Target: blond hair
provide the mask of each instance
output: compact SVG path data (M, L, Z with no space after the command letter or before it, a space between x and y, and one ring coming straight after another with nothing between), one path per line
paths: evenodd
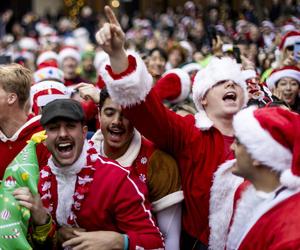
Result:
M7 92L14 93L17 95L19 104L20 107L23 108L30 95L30 90L32 82L32 72L28 69L18 64L12 63L13 64L0 65L0 86Z

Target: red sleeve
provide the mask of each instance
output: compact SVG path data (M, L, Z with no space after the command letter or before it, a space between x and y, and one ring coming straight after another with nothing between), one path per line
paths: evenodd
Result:
M196 129L194 125L195 121L193 116L189 115L185 117L183 117L168 109L163 105L154 90L151 90L147 96L145 101L139 104L129 108L124 109L125 115L142 134L156 144L161 149L168 152L173 155L177 155L186 146L187 138L190 138L193 129ZM202 133L199 129L198 134Z
M152 249L163 248L163 241L162 236L158 228L155 223L152 215L149 209L149 207L143 195L139 190L135 183L128 177L124 177L118 187L114 190L117 190L114 197L116 220L117 226L128 235L129 239L129 249L132 250L136 249L139 246L144 248L142 249Z

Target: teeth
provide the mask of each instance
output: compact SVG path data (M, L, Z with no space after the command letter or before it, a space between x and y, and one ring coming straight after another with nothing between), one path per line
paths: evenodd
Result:
M71 143L61 143L57 146L62 147L72 146L71 145Z

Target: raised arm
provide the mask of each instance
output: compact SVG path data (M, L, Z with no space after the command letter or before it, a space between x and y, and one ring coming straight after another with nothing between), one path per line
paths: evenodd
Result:
M113 12L109 7L105 7L106 16L109 22L104 25L96 34L97 40L105 52L109 54L111 65L101 71L101 75L106 85L111 98L115 102L121 105L124 109L125 114L137 129L145 136L151 140L161 148L175 155L180 152L185 143L189 133L193 126L193 120L187 130L185 121L179 116L165 108L156 94L151 91L153 80L146 67L142 59L135 53L126 53L124 48L125 36Z

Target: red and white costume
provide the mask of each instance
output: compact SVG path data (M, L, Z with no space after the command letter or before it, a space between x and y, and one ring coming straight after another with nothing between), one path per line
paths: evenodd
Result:
M263 166L278 172L280 185L271 192L258 191L249 181L245 181L241 178L233 175L230 170L236 160L223 164L219 169L220 173L216 174L211 192L210 211L210 221L211 233L209 249L214 250L225 249L229 250L266 249L300 249L300 225L299 221L300 177L299 165L300 155L299 151L300 119L298 114L279 108L269 108L257 109L249 108L239 112L234 118L233 124L235 135L251 156Z
M41 116L35 116L27 121L23 126L19 128L13 136L9 138L0 130L0 159L1 157L0 166L0 181L3 177L3 175L6 168L22 149L27 145L27 141L30 140L31 136L36 133L43 130L43 128L39 121ZM44 166L47 162L50 154L46 147L41 143L37 145L37 154L39 166Z
M141 59L136 55L128 55L129 65L127 70L120 74L114 74L110 66L106 66L106 70L101 73L113 101L120 104L125 107L124 112L126 116L141 133L152 141L162 150L169 153L176 159L179 166L182 180L182 187L185 199L185 208L183 211L183 227L186 232L193 237L199 239L202 243L207 244L209 232L208 219L210 192L212 181L212 177L218 166L227 159L233 158L233 155L229 148L234 138L224 138L222 134L216 129L208 118L204 118L204 111L198 107L199 112L195 116L189 115L182 117L165 108L154 91L151 91L152 79ZM224 73L232 80L231 68L221 71L221 74L215 74L215 79L209 81L205 87L209 88L214 84L223 79ZM240 77L236 73L234 78ZM199 93L205 89L196 92Z
M122 167L117 163L102 157L98 155L96 150L87 142L85 142L82 152L78 160L71 166L60 168L56 167L50 157L48 165L41 170L39 189L43 203L48 209L59 225L68 224L75 225L84 228L88 231L96 231L101 230L110 231L114 231L127 234L129 238L129 249L159 249L163 248L163 244L162 237L153 219L144 196L140 191L135 183L129 176L129 171Z
M181 183L177 164L173 158L158 149L149 141L142 137L138 131L134 129L134 135L126 152L120 157L116 161L130 171L131 176L138 177L135 179L138 186L139 186L145 197L148 197L152 205L152 209L155 213L160 230L166 238L166 249L179 249L179 243L181 227L181 202L184 198L181 189ZM91 140L95 143L96 150L99 150L100 155L105 156L104 149L104 139L101 130L98 130Z

